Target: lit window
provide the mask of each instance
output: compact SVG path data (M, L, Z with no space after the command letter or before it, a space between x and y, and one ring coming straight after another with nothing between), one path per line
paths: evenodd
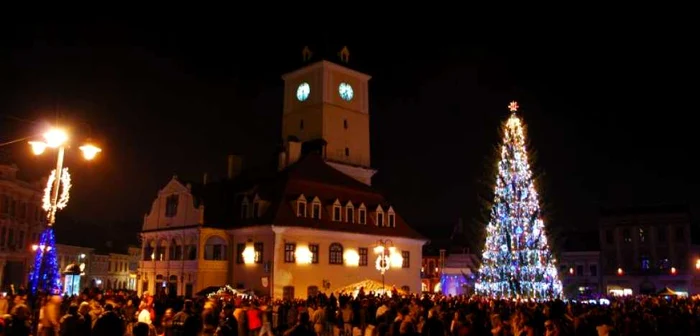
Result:
M295 263L295 256L296 244L294 243L286 243L285 246L284 262L287 263Z
M650 261L648 256L642 256L641 261L641 269L644 270L648 270L650 267Z
M329 247L329 264L338 265L342 265L343 263L343 247L341 244L337 243L332 243Z
M368 248L359 248L359 258L360 256L359 262L359 266L368 266Z
M254 245L254 249L255 253L254 258L254 262L258 264L262 264L264 255L263 252L263 243L261 242L256 242Z
M312 256L312 264L318 264L319 262L319 245L317 244L309 244L309 251L311 252Z

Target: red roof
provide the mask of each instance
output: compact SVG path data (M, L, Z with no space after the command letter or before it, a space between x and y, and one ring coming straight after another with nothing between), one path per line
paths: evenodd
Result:
M317 154L309 154L296 163L277 174L272 180L266 181L254 186L247 194L251 197L257 193L261 199L270 203L259 218L241 219L240 226L261 225L270 225L302 227L323 230L338 231L420 239L425 238L410 227L403 219L399 213L399 209L395 209L395 227L379 227L374 224L374 211L380 204L385 214L391 205L379 192L330 166ZM367 224L350 223L332 220L332 206L337 198L343 207L350 201L356 209L363 203L367 209ZM311 208L307 217L298 217L296 214L295 201L303 194L310 205L314 198L318 197L322 204L321 211L321 219L310 218ZM240 200L237 205L240 209Z

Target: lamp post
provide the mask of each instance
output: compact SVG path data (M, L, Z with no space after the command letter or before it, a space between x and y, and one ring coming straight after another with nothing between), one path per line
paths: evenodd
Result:
M54 128L43 134L43 140L29 141L34 155L42 155L48 148L57 150L56 169L51 172L44 192L43 203L43 208L46 212L47 226L41 235L39 243L32 246L32 250L36 252L34 266L30 276L30 288L33 294L39 290L58 295L61 289L60 276L55 248L55 235L53 229L56 217L56 212L66 206L69 198L69 191L71 186L69 170L64 167L64 158L69 138L67 133L62 129ZM79 147L85 159L90 160L94 159L101 149L89 143Z
M374 249L375 254L379 254L378 255L375 266L380 273L382 277L382 286L383 294L387 293L386 292L385 287L385 273L392 267L401 267L403 262L401 254L397 253L392 241L389 239L379 239Z

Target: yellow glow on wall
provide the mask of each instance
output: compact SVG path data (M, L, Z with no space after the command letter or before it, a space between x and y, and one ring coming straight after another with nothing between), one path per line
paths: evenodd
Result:
M354 267L359 266L359 263L360 257L357 251L353 249L346 249L343 256L345 261L345 265Z
M312 262L313 257L312 253L309 249L308 246L297 246L296 250L295 251L295 255L296 263L299 264L311 264Z
M394 248L390 248L390 259L391 267L394 268L401 268L403 265L403 258L401 254L397 252Z

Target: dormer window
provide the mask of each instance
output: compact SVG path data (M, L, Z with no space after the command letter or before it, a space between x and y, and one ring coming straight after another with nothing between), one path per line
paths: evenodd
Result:
M249 204L248 199L249 198L245 197L242 202L241 205L241 218L245 218L244 219L249 217Z
M260 216L260 203L259 201L255 201L253 205L253 214L252 216L256 218Z
M177 214L177 210L179 201L179 196L175 194L167 197L166 200L165 216L168 217L173 217Z
M321 204L320 200L316 197L313 201L312 204L312 218L315 219L321 219Z
M355 222L354 213L354 208L351 202L348 202L345 209L345 216L346 222L350 223L354 223Z
M395 213L392 207L391 206L387 212L387 226L393 228L395 228Z
M358 210L358 223L364 225L366 224L366 208L364 204L361 204Z
M336 205L334 205L333 208L333 221L340 221L342 220L341 215L341 207Z
M340 201L336 199L332 207L332 220L338 222L342 221L342 207Z
M307 203L305 198L302 194L297 200L296 205L297 203L296 214L297 212L297 217L307 217Z
M376 210L375 219L375 225L378 226L383 227L385 223L384 220L384 212L381 206L378 206Z

